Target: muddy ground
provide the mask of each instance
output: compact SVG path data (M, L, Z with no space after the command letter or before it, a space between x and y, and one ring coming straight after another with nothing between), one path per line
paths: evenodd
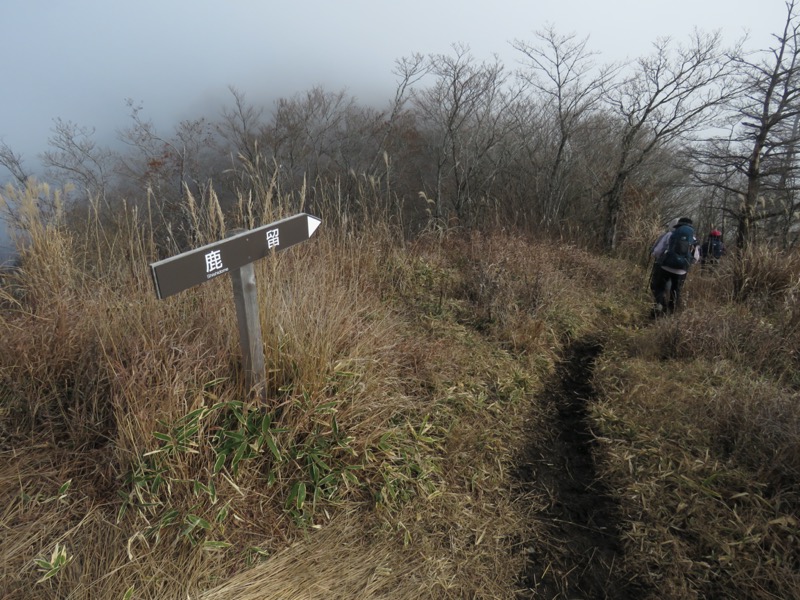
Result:
M597 477L594 448L596 442L590 426L588 410L596 395L592 385L592 375L596 357L602 352L602 343L593 339L576 340L567 349L551 380L545 386L539 401L548 411L548 422L531 431L527 447L518 464L516 475L522 491L547 498L548 507L536 516L550 541L546 547L523 543L527 557L527 567L520 583L519 599L593 599L638 600L650 596L651 592L632 574L624 571L624 550L619 538L620 517L614 494Z

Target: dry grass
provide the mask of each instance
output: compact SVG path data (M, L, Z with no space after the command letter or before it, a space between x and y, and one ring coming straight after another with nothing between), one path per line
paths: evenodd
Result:
M125 210L67 225L56 194L42 188L5 191L24 207L27 240L19 271L2 275L0 307L0 586L7 598L378 598L516 598L529 547L557 549L541 528L541 514L552 498L534 480L522 491L514 471L531 434L549 425L538 396L565 343L601 331L606 342L593 374L599 398L590 413L602 447L599 470L620 501L627 573L639 573L664 598L727 597L769 598L800 591L796 545L800 424L796 414L798 330L797 265L761 253L712 273L692 273L687 285L688 309L673 319L646 323L647 290L642 266L507 233L428 232L413 243L401 243L384 223L353 227L322 227L310 242L256 264L270 390L266 406L252 400L239 376L237 335L230 286L224 277L163 301L156 300L146 265L188 236L195 244L217 238L232 226L250 226L285 215L302 197L278 207L275 187L265 180L257 198L242 198L237 213L223 218L215 196L186 200L187 230L157 246L147 210ZM552 562L553 580L565 580L573 565Z
M715 597L782 598L800 595L799 556L796 545L798 494L800 490L800 420L797 416L796 286L798 272L796 260L763 259L769 254L757 251L734 264L722 264L717 272L691 272L687 284L688 308L674 318L661 320L630 335L620 335L603 356L595 376L602 400L594 409L603 450L603 478L614 482L625 516L625 535L633 571L646 574L661 597L678 598ZM736 293L732 271L747 284Z
M510 598L524 562L519 545L531 526L508 481L540 372L549 368L561 337L582 327L582 307L567 300L575 286L555 268L518 265L525 245L512 238L505 256L501 240L490 240L481 270L504 261L529 279L502 292L516 307L501 311L489 338L471 328L472 314L486 309L461 287L474 285L475 271L453 258L462 249L448 238L431 237L403 250L381 226L358 234L322 229L311 243L258 263L257 272L269 383L269 406L252 404L238 374L235 317L224 277L164 301L156 301L146 266L158 254L146 219L134 210L69 228L60 214L36 213L41 190L31 188L17 196L31 216L20 269L4 278L0 378L3 466L2 585L8 597L141 598L229 597L264 577L289 597L314 597L336 588L343 597ZM213 198L189 206L199 241L223 232ZM65 564L54 564L57 549L64 549ZM301 552L315 565L295 563ZM342 546L352 549L352 557L342 557ZM508 349L527 357L521 363Z

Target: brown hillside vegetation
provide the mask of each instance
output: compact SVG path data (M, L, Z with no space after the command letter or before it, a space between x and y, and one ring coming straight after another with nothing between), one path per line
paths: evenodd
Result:
M796 542L800 486L800 418L797 411L800 338L800 260L757 249L725 261L716 272L691 272L687 285L688 308L672 317L650 322L645 270L627 259L597 256L575 247L505 232L427 231L412 241L400 241L386 224L350 228L327 219L311 241L256 263L269 383L267 404L251 400L239 375L237 328L227 276L162 301L156 300L147 265L159 257L146 216L132 211L101 227L96 218L68 227L60 212L42 216L35 203L47 189L13 191L25 202L26 242L18 270L3 275L0 291L0 584L3 598L137 599L486 598L800 598L800 545ZM241 213L226 223L194 205L199 244L249 223Z

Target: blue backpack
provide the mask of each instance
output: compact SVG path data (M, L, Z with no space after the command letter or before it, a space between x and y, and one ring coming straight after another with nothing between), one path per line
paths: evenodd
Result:
M667 250L662 261L662 265L668 267L676 269L688 270L693 262L693 253L695 241L694 229L688 225L681 225L674 230L671 235L668 244Z

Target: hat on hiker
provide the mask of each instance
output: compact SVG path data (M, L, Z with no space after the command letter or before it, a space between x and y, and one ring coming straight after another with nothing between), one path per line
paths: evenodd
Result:
M716 229L715 229L711 231L709 235L713 237L721 237L721 235L722 235L720 231Z
M678 219L678 225L692 225L693 222L691 218L687 217L682 217Z

